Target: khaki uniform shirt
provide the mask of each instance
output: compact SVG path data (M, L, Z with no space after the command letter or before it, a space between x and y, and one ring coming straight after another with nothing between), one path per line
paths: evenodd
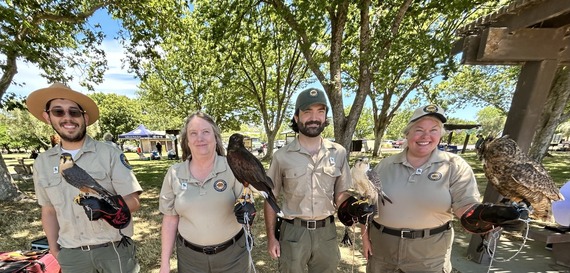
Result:
M383 159L373 170L378 173L383 185L383 189L393 202L383 205L379 202L377 206L379 212L373 220L385 226L396 228L423 229L438 227L453 219L453 211L470 204L479 203L480 196L474 174L471 168L465 160L456 154L441 151L436 149L425 164L416 170L407 162L406 155L407 149L400 153Z
M159 207L160 212L166 215L179 215L178 231L187 241L200 245L215 245L231 239L243 226L237 222L233 209L236 199L242 195L243 185L237 181L227 163L226 157L217 155L213 171L202 184L190 174L188 160L175 164L169 168L163 182L160 194Z
M74 202L74 198L80 193L78 189L68 184L59 172L59 165L61 150L59 145L40 154L34 163L34 181L36 196L41 206L54 206L59 226L59 232L58 243L65 248L73 248L86 245L91 245L120 240L122 237L116 229L103 220L92 221L88 220L83 207ZM136 192L143 192L125 157L120 150L102 142L96 141L87 135L83 146L74 158L75 164L83 169L100 184L112 193L124 196ZM126 235L133 236L133 224L132 219L130 224L120 231Z
M348 190L352 187L352 180L348 163L346 150L339 144L323 139L316 161L296 140L276 151L267 174L275 182L273 191L276 197L283 191L283 199L282 210L286 219L300 218L306 220L321 220L335 213L335 195Z

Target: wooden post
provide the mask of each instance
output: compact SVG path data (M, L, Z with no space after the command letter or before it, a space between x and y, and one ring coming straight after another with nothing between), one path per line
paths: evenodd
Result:
M545 61L526 62L521 71L506 122L503 135L507 134L518 143L524 153L528 151L533 136L553 81L558 64L557 60L543 60ZM472 235L468 249L467 257L473 261L486 265L490 264L490 259L486 251L478 252L477 248L481 245L482 239L480 235ZM483 202L496 203L503 198L493 187L491 183L487 183L485 192Z

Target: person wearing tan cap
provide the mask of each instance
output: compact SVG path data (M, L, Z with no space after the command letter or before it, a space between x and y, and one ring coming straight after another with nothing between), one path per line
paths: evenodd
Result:
M402 152L383 159L373 170L379 175L384 191L391 199L393 203L377 204L378 213L369 225L367 232L363 232L363 253L367 261L367 272L451 272L452 268L450 259L454 233L451 223L454 215L459 219L466 230L473 233L486 233L499 226L516 230L524 223L518 219L528 217L528 211L518 207L479 203L480 196L473 171L466 161L456 154L440 151L437 146L445 133L444 124L447 120L443 109L437 105L431 104L416 109L403 132L407 141L406 146Z
M298 95L291 127L299 135L294 141L276 151L267 174L275 182L273 191L276 197L282 192L282 210L285 217L277 219L277 215L266 201L264 208L264 212L268 242L268 252L272 258L279 258L279 272L304 272L317 273L336 272L340 259L340 252L337 240L334 214L337 210L339 218L346 225L352 225L342 220L361 216L371 213L374 209L367 203L356 204L356 199L347 192L353 185L347 158L347 151L340 144L334 143L322 137L321 133L328 124L327 117L328 108L326 95L321 89L309 88Z
M27 107L30 113L41 121L50 124L60 138L59 144L39 155L34 164L34 183L36 196L41 207L42 225L48 239L50 252L57 258L63 273L76 272L138 272L140 268L136 259L134 242L130 238L133 234L133 224L127 211L134 212L140 208L139 197L142 189L132 171L124 154L119 150L102 142L93 140L86 132L86 127L94 123L99 117L99 109L91 98L60 83L55 83L48 87L31 92L26 101ZM59 166L62 153L69 153L76 165L83 169L97 182L108 191L115 195L110 198L120 204L120 209L94 195L90 195L75 199L81 191L65 181L60 172ZM119 216L111 220L110 215Z

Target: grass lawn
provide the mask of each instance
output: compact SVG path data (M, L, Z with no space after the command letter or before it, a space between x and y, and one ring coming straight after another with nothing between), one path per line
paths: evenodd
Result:
M135 153L126 153L135 173L145 192L141 196L141 209L133 215L135 223L135 235L133 239L138 243L138 256L141 266L141 272L158 272L160 260L160 241L161 215L158 210L158 197L163 178L168 167L175 162L170 160L140 161ZM32 181L15 181L20 190L26 194L29 198L16 202L0 202L0 251L25 250L30 248L30 241L43 236L40 218L40 207L36 204ZM266 238L263 218L262 201L256 203L258 212L253 229L255 240L252 256L255 263L257 272L277 272L277 261L270 258L266 251ZM354 247L341 247L342 257L338 272L365 272L365 260L360 252L362 246L358 235ZM570 152L552 152L553 156L545 159L543 163L549 171L560 188L570 176L570 169L567 164L570 158ZM477 177L481 194L485 193L486 181L482 169L481 162L477 161L474 152L469 152L462 156L471 164ZM11 173L15 173L11 166L17 163L15 158L28 157L28 154L3 155ZM344 227L336 220L339 243L344 233ZM457 221L455 221L457 236L464 231L457 226ZM176 265L175 257L173 257L171 263L173 270ZM372 159L374 166L380 159ZM28 159L25 163L32 163L34 160Z

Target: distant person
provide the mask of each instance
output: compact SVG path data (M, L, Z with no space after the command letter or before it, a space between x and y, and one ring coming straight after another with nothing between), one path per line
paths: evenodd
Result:
M159 142L156 143L156 148L159 155L160 156L162 156L162 144Z
M483 143L484 141L484 137L480 134L478 134L477 137L478 138L475 145L475 149L478 151Z
M36 159L38 156L39 155L37 150L32 150L30 157L32 159Z
M105 143L116 148L120 150L119 146L114 142L114 138L112 134L108 132L106 132L103 137Z
M58 261L63 273L74 272L121 272L128 273L139 272L140 268L137 261L135 244L130 237L134 232L130 214L140 208L139 194L143 191L125 157L120 151L88 136L86 128L99 118L99 108L91 98L60 83L56 83L48 87L31 92L26 101L27 107L30 113L39 120L48 124L56 131L60 138L59 144L41 154L35 159L33 177L36 196L41 208L41 222L49 244L49 251ZM94 195L78 197L80 191L65 181L58 169L62 152L71 154L76 165L88 172L103 188L116 195L109 197L118 203L117 207Z
M59 136L60 135L55 134L50 137L50 141L51 147L54 147L59 144L61 140Z

